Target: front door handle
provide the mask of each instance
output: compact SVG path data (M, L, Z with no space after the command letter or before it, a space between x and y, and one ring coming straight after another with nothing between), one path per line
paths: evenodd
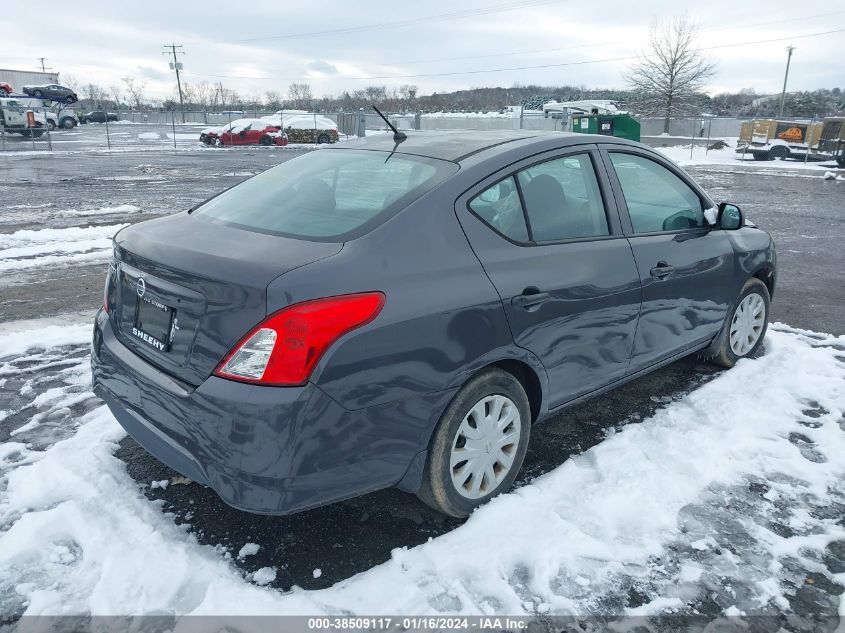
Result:
M675 268L664 261L659 261L655 267L650 270L650 276L660 279L667 277L675 272Z
M533 311L539 308L541 304L547 302L551 298L549 293L545 292L541 292L538 288L532 286L524 289L522 294L513 297L511 301L513 306L522 308L527 311Z

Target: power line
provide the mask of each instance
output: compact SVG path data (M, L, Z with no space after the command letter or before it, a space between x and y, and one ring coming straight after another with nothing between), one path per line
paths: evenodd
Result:
M586 60L571 62L565 62L486 69L479 69L464 71L454 71L431 73L421 73L401 75L377 75L357 77L343 77L344 79L361 80L403 79L481 74L512 71L541 69L583 65L621 61L628 61L638 59L637 55L624 56L594 60ZM703 51L744 46L822 36L837 33L845 32L845 28L841 28L827 31L794 36L733 43L697 48L696 51ZM234 75L199 74L193 76L206 77L244 79L263 80L279 80L279 77L254 77ZM302 77L294 79L290 78L285 80L298 80Z
M52 67L45 67L45 61L48 59L44 57L40 57L36 59L38 59L40 63L41 72L47 72L48 70L52 70Z
M185 55L184 51L178 50L184 47L180 44L171 43L161 46L166 50L161 51L163 55L172 55L173 60L171 63L171 67L175 70L180 103L180 107L182 123L185 123L185 116L184 103L180 77L180 72L182 64L178 61L177 55L180 54Z
M302 39L346 34L404 27L415 25L421 22L451 20L490 14L562 2L563 0L523 0L519 2L509 2L493 6L462 10L444 13L387 22L374 23L363 25L309 32L302 32L244 38L228 41L237 42L250 42L285 39Z

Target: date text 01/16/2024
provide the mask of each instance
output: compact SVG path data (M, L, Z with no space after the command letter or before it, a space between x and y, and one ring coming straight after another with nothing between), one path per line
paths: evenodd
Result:
M514 631L527 629L528 619L500 617L453 617L431 616L407 617L380 617L343 617L339 618L317 617L308 619L308 630L315 630L353 631L360 630L429 630L433 631L450 630L505 630Z

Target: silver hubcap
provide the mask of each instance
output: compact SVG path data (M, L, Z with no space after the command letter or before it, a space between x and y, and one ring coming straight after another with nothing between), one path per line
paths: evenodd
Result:
M766 317L764 300L759 294L751 293L742 300L736 310L733 317L730 330L730 346L734 354L738 356L744 356L755 346L761 335Z
M491 395L484 398L474 405L460 425L452 445L450 460L451 479L456 490L465 498L478 499L491 493L510 472L519 444L521 425L519 410L512 400L502 395Z

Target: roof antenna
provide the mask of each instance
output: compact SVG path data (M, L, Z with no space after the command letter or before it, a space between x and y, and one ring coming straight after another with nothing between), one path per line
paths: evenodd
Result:
M378 115L384 120L387 125L393 132L393 139L396 144L400 143L408 138L405 133L397 130L397 129L378 108L374 105L372 105L373 108Z

